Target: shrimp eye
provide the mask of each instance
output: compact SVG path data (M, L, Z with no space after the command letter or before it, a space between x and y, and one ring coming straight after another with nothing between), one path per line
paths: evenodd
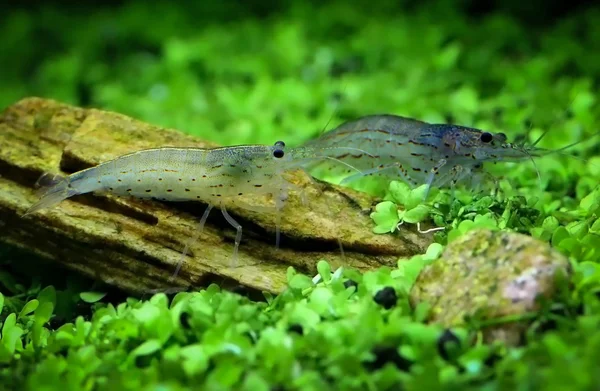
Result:
M276 146L281 147L285 147L285 143L282 141L278 141L273 145Z
M487 143L491 142L493 138L493 136L492 134L488 132L485 132L481 134L480 139L482 142Z
M273 156L276 158L282 158L284 155L284 151L281 149L275 149L273 152Z

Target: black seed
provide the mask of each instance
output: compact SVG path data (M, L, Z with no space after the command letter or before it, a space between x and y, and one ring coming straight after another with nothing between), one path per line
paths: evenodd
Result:
M359 289L358 288L358 283L355 281L351 279L347 279L349 280L344 281L344 287L347 288L351 287L355 287L355 290Z
M372 354L376 357L373 361L365 363L365 367L370 370L377 370L382 368L385 364L389 363L393 363L399 370L404 371L408 371L412 365L412 361L406 359L401 356L398 352L397 347L387 346L377 346L372 350Z
M186 192L189 192L191 190L189 189L185 189Z
M376 293L374 297L374 301L386 309L389 309L395 306L397 301L397 296L394 287L385 287L380 290Z
M456 335L449 329L445 329L438 339L437 344L438 351L441 357L445 360L449 360L453 356L452 352L458 347L460 346L460 341Z
M170 189L167 189L167 192L171 192L174 190Z
M151 189L148 189L144 191L148 192L147 193L151 192Z
M242 196L243 193L238 193L239 196Z
M304 335L303 327L299 324L293 324L288 327L288 331L296 333L300 335Z

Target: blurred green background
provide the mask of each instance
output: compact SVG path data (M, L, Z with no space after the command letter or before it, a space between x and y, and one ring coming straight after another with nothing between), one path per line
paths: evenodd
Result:
M71 1L28 1L0 8L0 109L26 96L41 96L77 105L117 111L155 124L180 130L225 145L283 141L294 146L348 119L375 113L394 113L433 122L452 122L505 133L513 140L530 142L549 129L541 145L553 149L597 134L600 115L596 94L600 83L600 7L588 2L500 0L378 1L155 1L132 0L95 3ZM437 334L415 317L407 320L406 330L415 335L404 345L420 358L421 372L402 372L408 389L427 389L432 384L486 385L488 390L548 387L583 389L597 380L600 315L598 249L600 190L592 191L600 181L600 147L591 142L572 149L586 161L562 155L540 160L541 189L532 164L499 165L516 189L528 195L540 189L540 221L536 221L537 236L554 245L579 262L570 303L536 322L525 348L499 349L465 346L463 367L442 360L435 347ZM132 389L142 384L169 389L161 379L179 380L179 363L192 372L209 362L154 360L147 368L131 360L122 365L153 332L169 333L151 322L172 316L163 297L141 303L109 295L105 301L121 302L119 313L109 311L106 304L89 305L103 296L85 299L82 292L95 289L88 280L44 267L29 267L29 255L4 248L0 249L0 290L6 297L1 316L16 312L26 351L9 366L0 366L0 388L29 384L31 389L70 389L64 384L118 385ZM270 375L278 365L293 367L296 353L285 349L289 336L282 328L293 307L303 320L306 301L299 292L283 298L268 311L260 304L217 293L214 286L196 302L203 333L218 342L238 339L247 323L266 336L258 356L253 346L246 357L268 357L255 363ZM298 350L316 384L325 370L332 376L328 381L384 383L398 375L391 368L367 374L360 364L372 345L353 343L357 327L381 326L377 333L367 333L373 340L385 340L384 314L372 305L369 286L358 293L364 310L358 324L352 318L318 320L324 331ZM80 315L98 325L108 318L117 325L109 346L102 335L65 337L58 328ZM47 331L41 331L48 319L24 310L32 299L42 297L55 304ZM211 376L228 379L243 365L223 360ZM541 220L555 212L570 216L560 222L563 242L554 241L559 221L547 228ZM222 324L205 320L205 310L229 319ZM240 322L226 316L239 310L251 320ZM390 280L388 269L375 271L372 279ZM565 229L563 225L582 222L585 229ZM192 338L171 348L194 347ZM91 326L77 319L77 332ZM90 357L102 353L104 367ZM50 347L31 347L46 338ZM82 378L62 376L69 369ZM122 313L136 313L133 321Z
M172 127L224 144L271 143L280 138L294 145L348 119L372 113L393 113L433 121L451 121L514 134L535 127L545 128L556 124L574 104L589 104L600 73L600 42L599 9L573 2L459 1L253 1L241 2L189 1L110 1L96 5L85 2L28 2L6 9L1 17L2 39L0 46L0 108L29 95L43 96L78 105L118 111L158 125ZM573 141L581 136L580 129L593 125L590 118L578 118L572 135L555 135L559 142Z

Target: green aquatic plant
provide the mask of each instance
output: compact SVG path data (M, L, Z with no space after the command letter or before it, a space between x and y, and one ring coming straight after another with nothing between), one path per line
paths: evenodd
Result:
M365 181L356 185L386 198L373 212L374 229L381 234L398 234L397 224L441 227L427 253L399 260L397 264L366 272L317 263L318 277L288 269L286 290L278 295L264 292L265 301L253 301L215 286L170 297L160 294L147 299L115 297L77 276L64 283L62 274L18 269L22 263L3 251L0 275L0 382L4 389L185 389L194 388L254 390L291 389L591 389L598 384L597 364L600 360L600 271L598 260L600 159L594 146L586 142L563 154L536 160L537 171L530 162L497 164L488 168L500 181L498 194L464 192L432 194L423 204L418 192L397 183ZM6 12L1 23L6 30L1 46L0 106L4 107L25 96L36 95L84 106L117 111L159 125L176 128L225 145L282 141L295 146L346 120L373 113L391 113L438 123L455 123L507 134L510 140L532 142L549 130L538 146L553 149L593 136L600 116L596 92L600 68L595 58L600 12L594 8L555 20L541 28L501 12L477 14L477 24L460 3L442 1L402 8L397 1L276 4L271 11L257 1L225 6L216 2L146 4L136 0L106 9L65 10L52 5ZM533 316L522 347L483 344L478 326L445 329L426 323L429 304L409 305L408 296L421 270L439 259L446 244L479 227L528 233L550 244L569 257L574 270L566 290L541 312ZM73 15L77 16L78 33L73 35Z

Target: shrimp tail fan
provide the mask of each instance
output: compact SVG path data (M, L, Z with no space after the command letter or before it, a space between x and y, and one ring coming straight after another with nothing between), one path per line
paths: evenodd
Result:
M39 187L35 194L41 198L29 208L24 215L25 216L32 214L42 209L53 207L69 197L76 194L69 186L69 178L64 176L48 174L43 174L36 183L36 187Z

